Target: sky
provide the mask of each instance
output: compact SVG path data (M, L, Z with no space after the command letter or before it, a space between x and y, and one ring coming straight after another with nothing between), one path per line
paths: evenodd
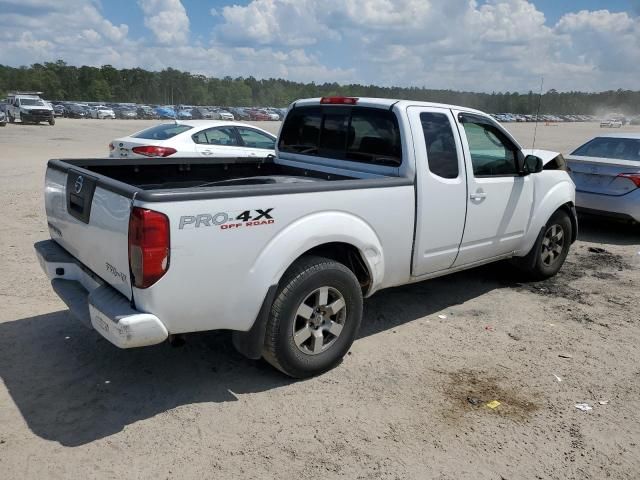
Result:
M353 83L477 91L537 91L543 76L545 89L595 91L622 88L640 90L640 0L185 0L0 0L0 64L18 66L61 59L72 65L112 65L119 68L140 67L157 71L169 67L209 76L253 76L257 78L284 78L292 81Z

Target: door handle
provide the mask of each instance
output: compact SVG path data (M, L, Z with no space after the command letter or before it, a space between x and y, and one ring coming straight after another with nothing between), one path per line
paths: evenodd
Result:
M202 151L203 155L212 155L213 153L213 151L209 150L204 150Z
M470 199L473 200L481 200L487 197L486 193L480 191L475 193L470 194Z

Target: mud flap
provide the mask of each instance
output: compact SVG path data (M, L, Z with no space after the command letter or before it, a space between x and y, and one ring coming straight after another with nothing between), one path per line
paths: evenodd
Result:
M256 360L262 358L262 351L265 337L266 327L272 305L276 295L277 289L277 285L272 285L268 290L257 317L251 329L245 332L239 331L234 331L232 335L232 342L237 351L248 358Z

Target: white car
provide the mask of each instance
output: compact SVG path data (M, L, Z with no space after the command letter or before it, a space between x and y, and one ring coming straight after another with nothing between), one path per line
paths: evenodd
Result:
M213 112L214 117L221 120L225 120L232 121L235 119L233 114L225 110L221 109Z
M614 119L607 119L600 122L600 127L603 128L621 128L622 126L622 121Z
M114 119L116 118L115 112L111 108L104 106L97 106L93 107L90 107L90 112L91 118L98 119L103 119L107 118Z
M275 146L276 136L266 131L250 125L226 121L190 120L159 124L128 136L116 139L109 144L111 158L174 157L264 157L275 154Z
M527 278L546 279L558 273L577 234L574 186L565 170L544 167L542 158L526 154L507 130L484 113L463 107L404 100L338 97L297 100L289 109L278 138L277 156L259 161L245 158L216 159L172 158L131 162L128 158L50 160L45 177L45 202L50 239L36 244L38 258L54 289L75 315L119 348L132 348L160 343L177 334L218 329L232 330L234 347L250 358L263 358L291 377L308 377L337 366L356 338L363 316L363 299L382 289L429 279L512 257ZM185 129L187 139L219 127L203 130ZM526 322L530 312L518 311ZM173 127L190 127L193 121Z

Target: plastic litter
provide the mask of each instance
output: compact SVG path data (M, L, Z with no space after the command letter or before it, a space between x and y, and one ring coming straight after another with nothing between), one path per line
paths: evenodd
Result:
M571 359L572 357L572 355L567 353L562 353L558 355L561 358Z
M437 316L439 317L437 318L442 319L447 319L447 316L443 314L441 314Z
M486 404L486 406L492 409L494 409L501 405L501 404L499 401L495 400L492 401Z
M562 378L558 376L555 374L552 375L556 378L556 379L558 382L562 382Z
M481 402L481 400L473 397L467 397L467 401L471 404L475 406L479 405Z
M575 405L575 408L585 412L589 411L593 409L589 404L585 403L579 403Z
M600 400L598 403L601 405L608 405L609 403L609 401L607 400Z

